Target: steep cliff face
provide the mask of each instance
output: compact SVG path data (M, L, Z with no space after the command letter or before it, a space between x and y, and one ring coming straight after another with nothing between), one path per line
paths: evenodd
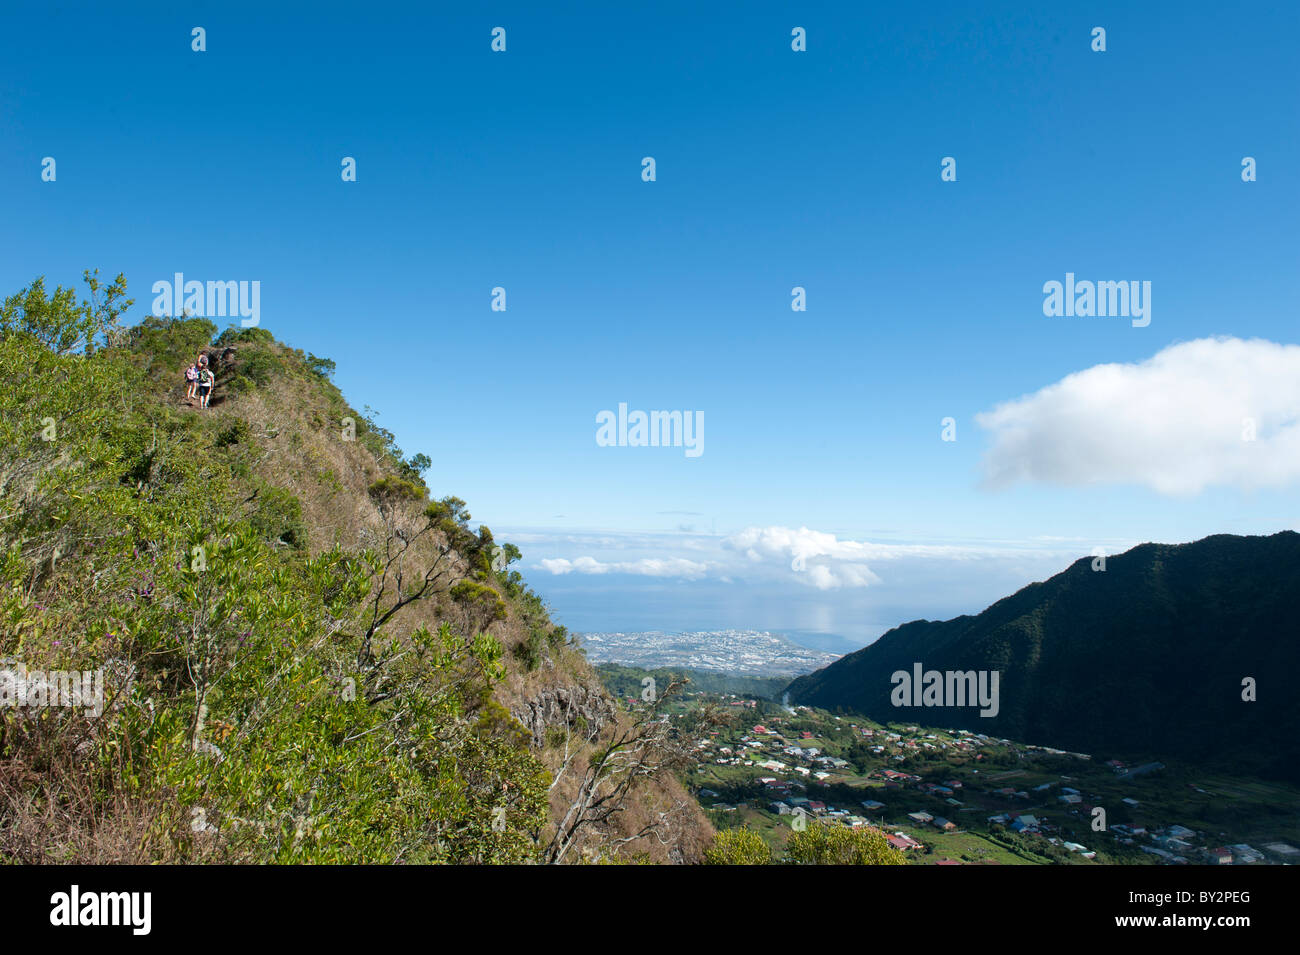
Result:
M285 377L237 393L216 403L215 413L235 415L249 421L263 456L258 470L268 483L290 490L301 502L312 550L371 545L383 535L383 521L367 498L367 488L394 470L369 440L341 440L343 418L357 420L327 381ZM484 578L506 606L505 615L485 628L505 646L506 675L494 691L497 699L522 727L539 759L555 777L549 796L553 824L564 817L580 794L575 783L588 766L586 756L628 723L577 645L552 623L538 596L529 591L516 573ZM625 858L677 863L698 863L712 836L712 827L670 769L646 774L627 794L624 807L581 832L565 861ZM461 628L474 626L474 616L444 592L392 630L404 634L422 623L434 628L446 620ZM280 345L239 346L226 381L239 381L240 362L256 362L263 349L283 353ZM458 563L454 576L472 576L473 568ZM432 454L429 474L438 473L438 455ZM428 561L431 550L416 552Z

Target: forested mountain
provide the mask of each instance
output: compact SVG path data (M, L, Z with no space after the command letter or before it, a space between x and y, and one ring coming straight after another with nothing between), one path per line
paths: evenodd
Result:
M957 727L1074 751L1177 757L1290 780L1300 779L1300 646L1300 535L1289 531L1263 537L1220 535L1183 545L1144 544L1096 565L1094 558L1081 559L1059 574L995 603L982 613L941 622L913 621L891 630L873 644L789 685L793 702L858 711L878 719ZM998 715L981 717L978 707L894 706L895 671L911 673L918 662L927 671L999 671ZM1256 682L1256 701L1243 700L1247 678Z

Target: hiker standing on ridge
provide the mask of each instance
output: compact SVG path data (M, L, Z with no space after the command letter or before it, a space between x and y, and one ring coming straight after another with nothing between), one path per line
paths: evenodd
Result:
M185 396L187 403L192 404L193 400L196 396L196 392L198 384L199 374L198 364L197 361L190 364L185 370L184 376L187 383L187 388Z
M206 363L204 363L199 373L198 391L200 402L200 409L208 409L212 389L215 383L215 378L213 373Z

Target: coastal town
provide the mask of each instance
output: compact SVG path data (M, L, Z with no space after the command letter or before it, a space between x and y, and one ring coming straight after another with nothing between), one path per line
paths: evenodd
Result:
M836 655L802 646L781 635L764 631L726 630L679 632L660 631L585 633L581 637L588 657L593 663L616 662L632 666L667 666L750 676L796 676L825 666L837 659Z

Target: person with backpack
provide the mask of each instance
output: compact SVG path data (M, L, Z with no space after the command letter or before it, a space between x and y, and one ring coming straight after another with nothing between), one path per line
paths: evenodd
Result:
M199 373L198 388L201 409L206 409L209 405L211 392L215 384L215 378L213 373L209 367L205 363Z

